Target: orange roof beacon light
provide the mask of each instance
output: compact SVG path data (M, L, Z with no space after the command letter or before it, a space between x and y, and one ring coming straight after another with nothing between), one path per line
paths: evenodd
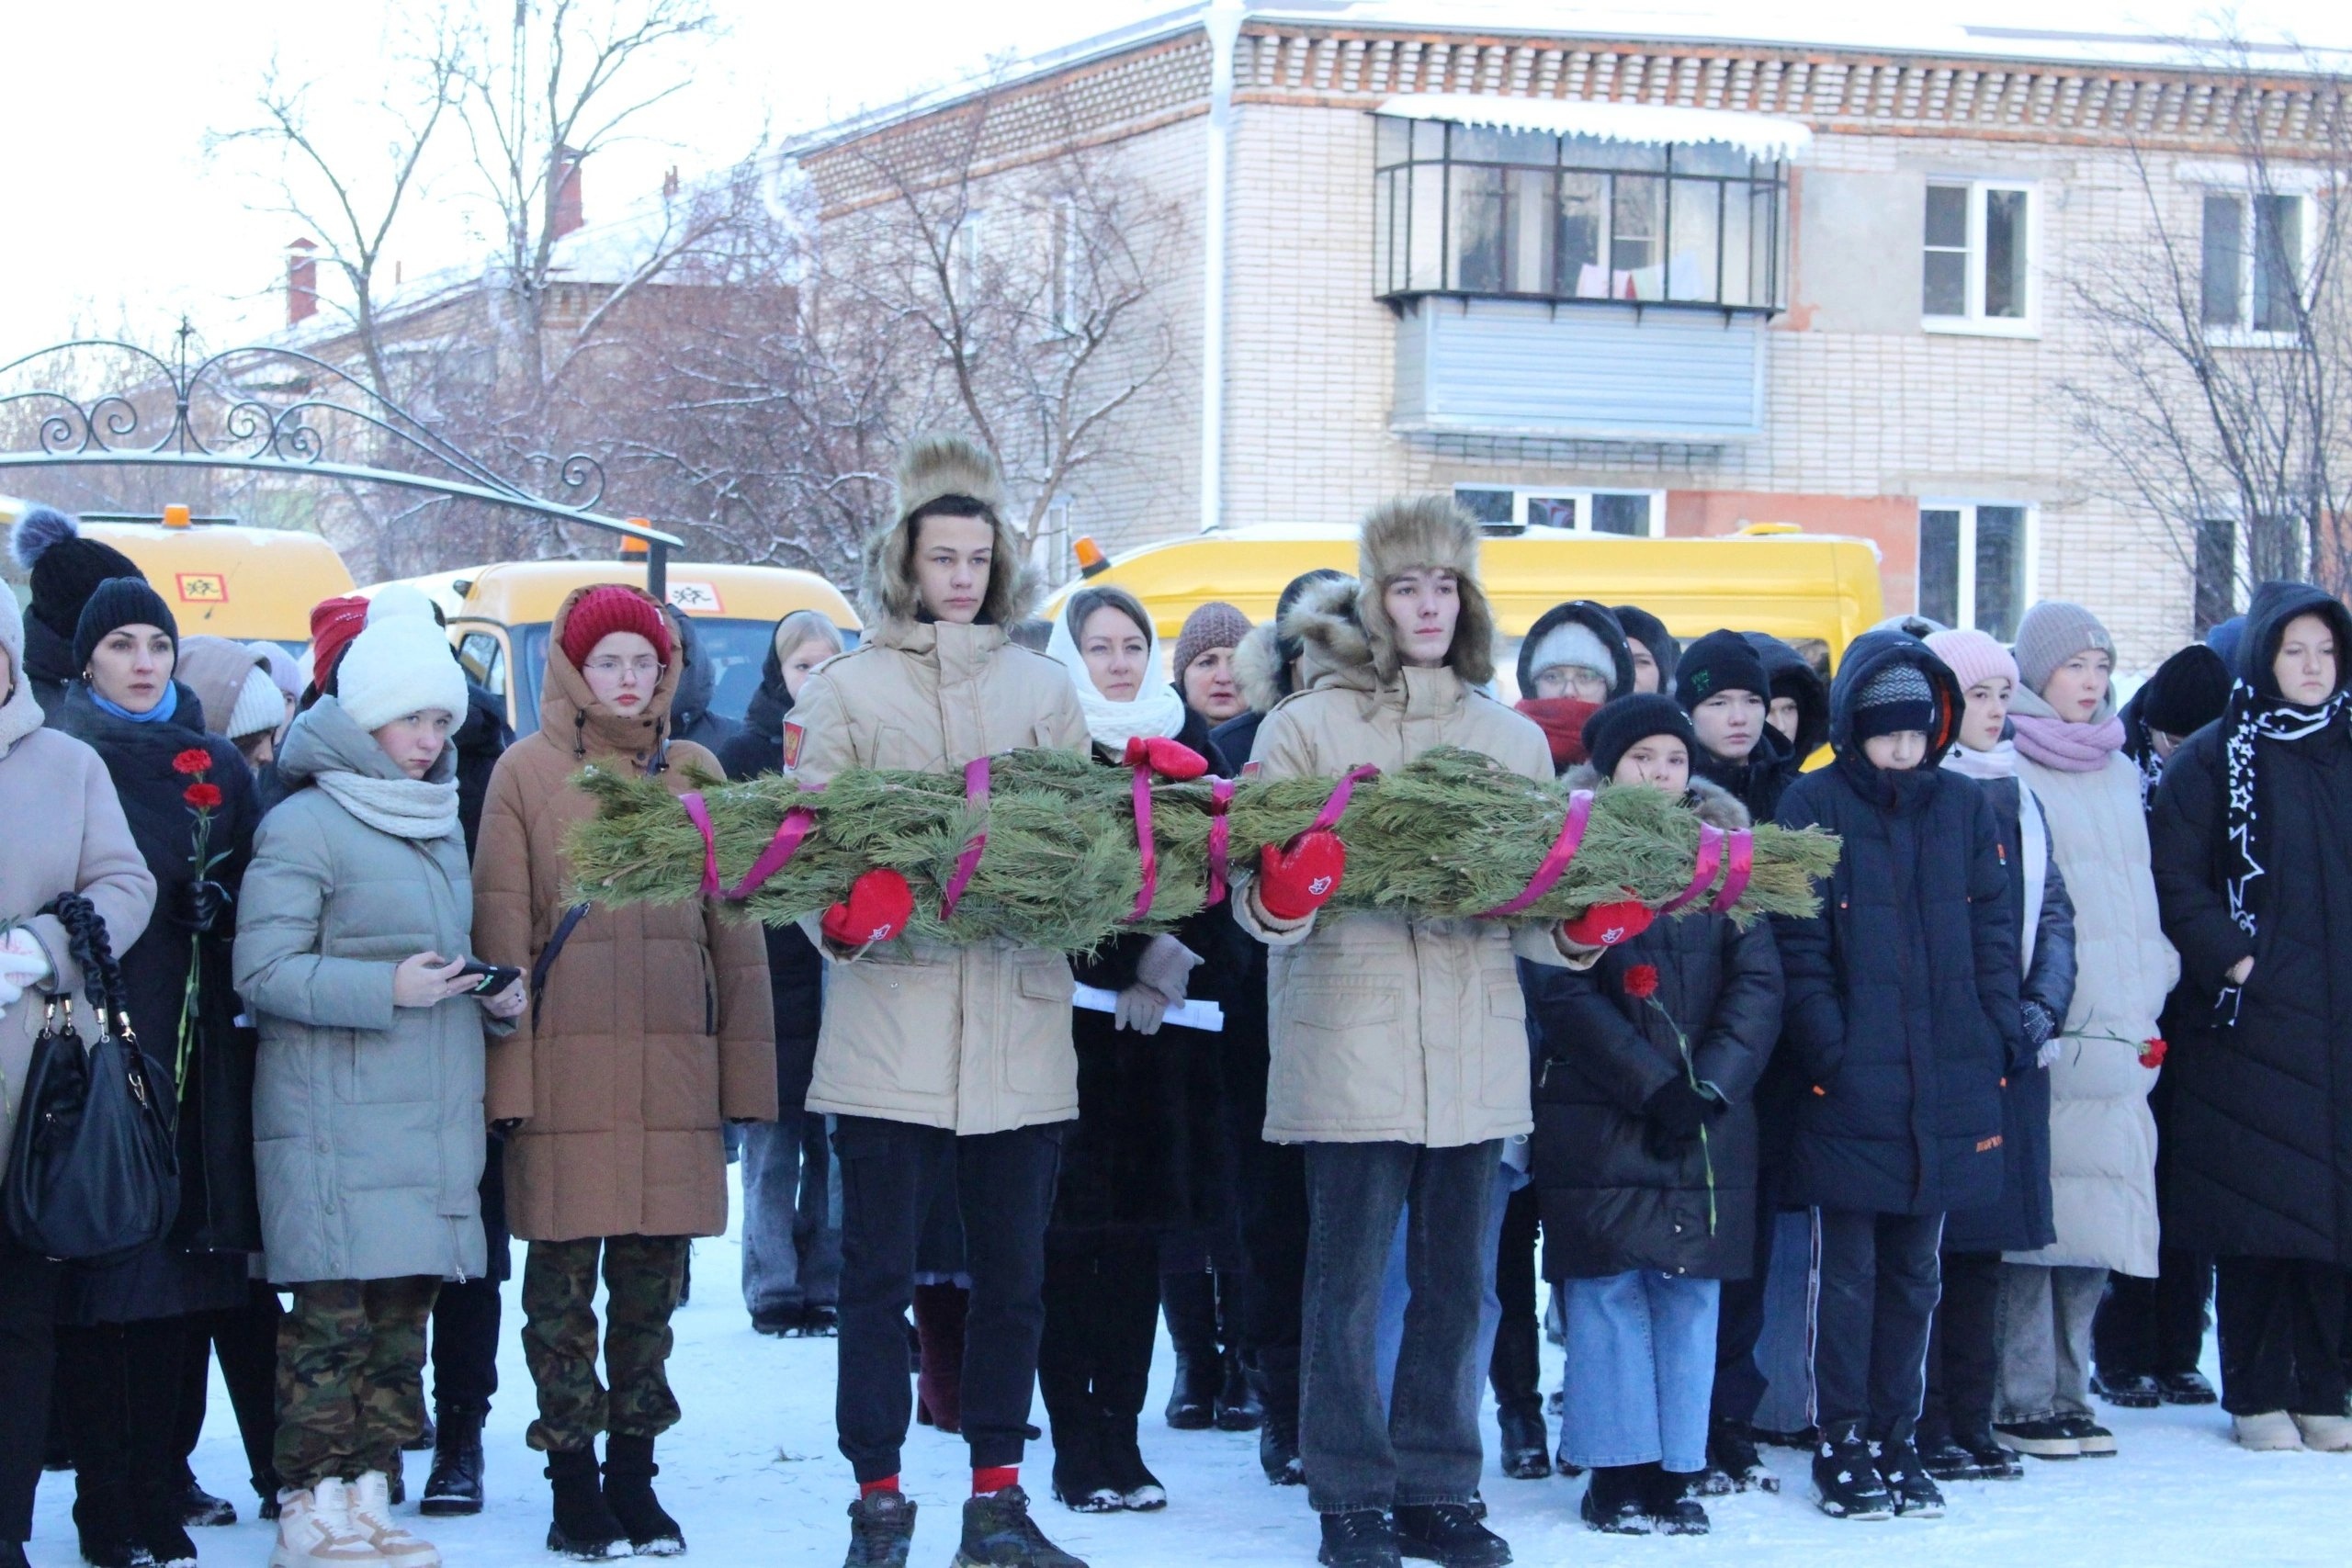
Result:
M650 555L650 547L647 541L640 537L625 536L620 544L620 555L623 559L639 559ZM634 518L628 520L636 526L650 526L646 520Z
M1073 542L1073 551L1082 577L1091 579L1109 570L1111 562L1100 546L1090 536L1080 536Z
M164 527L171 529L188 529L192 524L191 509L187 504L166 504L163 509L161 523Z

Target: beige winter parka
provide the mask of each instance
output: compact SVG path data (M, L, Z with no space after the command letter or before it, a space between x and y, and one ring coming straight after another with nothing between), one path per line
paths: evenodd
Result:
M937 1127L967 1136L1072 1120L1078 1115L1077 1068L1071 1032L1072 974L1065 955L997 942L957 947L901 939L834 958L829 967L827 998L807 1109ZM901 481L901 521L881 532L869 552L868 640L822 665L804 685L785 730L786 762L804 785L818 786L851 766L958 773L972 760L1023 747L1085 750L1091 745L1075 690L1060 664L1007 641L1004 627L1023 617L1033 595L1015 565L1017 546L1001 526L981 625L943 624L919 619L909 564L911 537L905 518L929 492L988 496L994 481L979 473Z
M775 1063L764 943L758 927L695 904L591 908L547 972L542 1006L489 1050L487 1112L492 1121L523 1120L505 1145L507 1218L516 1236L548 1242L617 1235L710 1235L725 1231L727 1207L723 1120L773 1121L776 1115ZM642 716L624 718L601 707L560 646L576 592L552 622L538 729L503 754L491 779L473 871L475 949L481 960L531 970L571 906L572 872L562 844L570 828L593 813L591 799L570 782L583 764L642 771L660 746L680 668L674 650ZM683 740L668 745L663 782L676 794L691 789L686 771L723 772L707 750Z
M1399 1142L1441 1148L1528 1134L1532 1128L1528 1013L1514 959L1567 965L1551 930L1473 920L1408 922L1386 915L1324 913L1291 927L1266 919L1245 875L1233 904L1244 929L1270 944L1271 1066L1264 1137L1271 1142ZM1475 580L1476 536L1430 544L1425 517L1419 539L1397 540L1376 515L1367 528L1363 584L1323 585L1306 593L1282 628L1303 638L1305 689L1277 705L1259 730L1250 763L1262 776L1337 776L1362 763L1394 770L1431 748L1448 744L1481 752L1532 779L1553 779L1549 748L1537 726L1472 684L1488 673L1491 624ZM1462 588L1455 660L1438 670L1399 666L1381 602L1383 586L1401 570L1427 563L1452 567Z

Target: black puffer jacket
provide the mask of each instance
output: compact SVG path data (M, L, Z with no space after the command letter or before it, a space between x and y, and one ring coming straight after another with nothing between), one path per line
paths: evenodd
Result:
M1915 637L1874 630L1850 645L1832 692L1833 766L1802 777L1787 790L1778 818L1786 827L1822 826L1840 836L1844 849L1815 917L1774 919L1787 984L1783 1043L1811 1091L1799 1097L1785 1198L1794 1204L1885 1213L1924 1214L1989 1205L2000 1198L2003 1166L1999 1079L2018 1051L2018 927L1992 805L1975 783L1931 765L1894 774L1872 767L1852 732L1857 696L1875 675L1896 660L1917 665L1939 694L1939 732L1929 736L1930 759L1946 750L1964 702L1951 671Z
M804 1109L822 1018L823 959L797 925L764 927L775 1035L779 1108L784 1112ZM729 778L741 781L781 769L783 728L794 702L786 690L781 660L771 640L759 688L749 703L743 726L717 751Z
M1783 794L1801 773L1801 761L1792 744L1768 722L1763 726L1755 747L1744 761L1727 762L1701 746L1694 749L1691 758L1693 774L1725 790L1741 802L1757 820L1769 821L1776 817Z
M718 671L702 645L692 616L673 611L666 617L676 634L686 660L672 701L669 739L694 741L718 756L741 728L737 723L711 710Z
M2170 1170L2164 1218L2165 1245L2218 1255L2302 1258L2352 1267L2352 730L2343 717L2301 739L2253 740L2257 863L2245 897L2257 931L2250 936L2232 919L2226 885L2237 857L2228 837L2226 748L2231 715L2187 739L2165 764L2151 825L2154 867L2165 933L2181 953L2184 976L2174 1010L2182 1032L2170 1039L2165 1076L2173 1081ZM2270 667L2287 623L2304 613L2324 615L2335 629L2340 692L2352 643L2352 614L2316 588L2266 588L2249 613L2237 671L2263 707L2281 707ZM2222 1024L2215 1005L2228 970L2248 955L2255 959L2233 1024Z
M1780 1031L1783 982L1773 935L1763 920L1742 931L1728 917L1702 914L1663 919L1584 972L1520 964L1540 1052L1531 1168L1546 1242L1544 1271L1552 1280L1603 1277L1642 1268L1700 1278L1744 1279L1753 1267L1758 1211L1758 1128L1752 1096ZM1696 1076L1720 1092L1727 1108L1709 1124L1705 1148L1694 1139L1671 1158L1658 1159L1645 1146L1645 1102L1686 1067L1673 1028L1652 1003L1627 995L1624 976L1640 964L1656 968L1659 1003L1687 1036ZM1700 816L1722 828L1746 828L1751 818L1722 790L1702 784L1693 793ZM1589 768L1568 776L1576 787L1593 787Z
M2038 1065L2036 1049L2020 1032L2005 1071L2002 1092L2003 1181L2000 1201L1991 1205L1954 1212L1948 1217L1943 1246L1952 1252L2033 1251L2056 1242L2051 1179L2051 1089L2049 1070ZM2033 960L2019 987L2022 1000L2038 1003L2061 1029L2073 999L2076 964L2074 908L2053 852L2050 855L2038 918ZM2021 782L2010 777L1977 781L1993 805L2015 908L2025 897ZM2048 847L2047 823L2039 828Z
M501 701L470 679L467 680L468 711L451 743L456 750L459 818L469 862L475 848L481 818L492 774L500 757L514 739Z

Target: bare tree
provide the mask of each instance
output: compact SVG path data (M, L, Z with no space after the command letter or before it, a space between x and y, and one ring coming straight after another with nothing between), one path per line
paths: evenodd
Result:
M2183 192L2140 146L2132 149L2137 191L2148 225L2140 239L2120 243L2072 290L2097 345L2097 371L2067 385L2075 430L2108 460L2115 498L2146 513L2197 584L2196 629L2233 614L2256 581L2304 575L2341 594L2352 587L2352 538L2344 528L2352 489L2352 328L2343 275L2352 261L2352 217L2342 197L2352 186L2352 134L2343 78L2314 79L2298 134L2290 139L2279 118L2256 111L2265 99L2243 51L2233 62L2242 87L2236 127L2245 183Z

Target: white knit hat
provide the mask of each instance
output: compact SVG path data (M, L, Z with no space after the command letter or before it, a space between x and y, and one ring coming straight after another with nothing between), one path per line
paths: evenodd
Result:
M1590 671L1613 687L1617 678L1616 659L1592 629L1580 621L1569 617L1548 630L1525 664L1532 675L1540 676L1545 670L1566 666Z
M373 621L350 643L336 668L335 682L341 707L364 729L372 731L407 715L439 708L456 720L462 720L469 707L465 676L453 656L447 637L429 615L398 615Z
M245 676L221 733L232 740L276 729L285 722L286 705L284 696L266 667L257 661Z

